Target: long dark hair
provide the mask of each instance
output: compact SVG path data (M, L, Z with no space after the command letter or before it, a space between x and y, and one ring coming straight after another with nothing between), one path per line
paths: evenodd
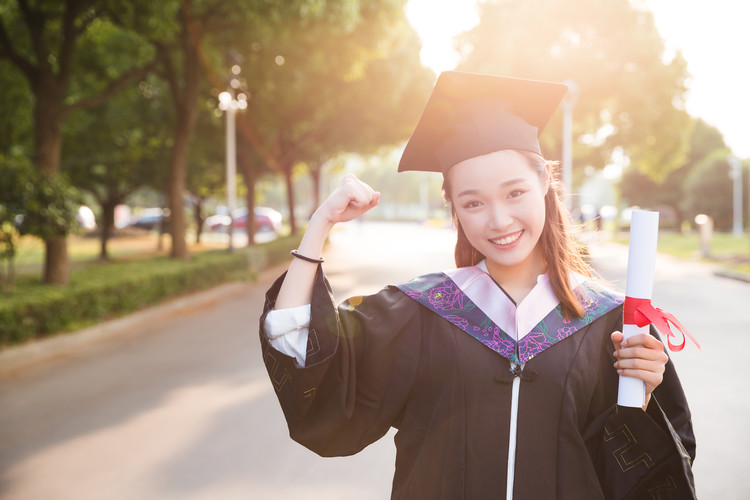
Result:
M581 245L571 236L570 215L561 198L562 187L558 173L558 163L548 161L536 153L518 150L528 160L531 167L543 180L548 165L551 173L548 192L545 196L545 222L539 241L552 288L561 305L564 315L569 318L583 316L584 309L570 285L569 277L572 272L579 273L588 277L592 277L592 270L583 258ZM462 228L451 200L450 185L445 178L443 186L444 197L451 206L452 216L457 229L457 241L454 255L457 268L475 265L486 257L471 245Z

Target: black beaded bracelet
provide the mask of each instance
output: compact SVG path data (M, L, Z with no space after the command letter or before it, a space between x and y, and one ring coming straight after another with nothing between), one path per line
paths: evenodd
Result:
M313 258L299 254L297 250L295 249L290 252L292 256L313 263L317 263L319 264L324 262L326 258L322 257L318 259Z

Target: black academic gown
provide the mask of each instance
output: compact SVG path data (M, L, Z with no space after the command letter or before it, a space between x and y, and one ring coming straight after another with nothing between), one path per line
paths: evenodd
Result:
M587 293L602 303L584 321L572 326L553 311L537 328L540 339L503 353L504 333L489 321L468 298L452 294L453 311L440 310L447 289L456 290L443 273L422 277L409 284L386 288L373 296L351 299L337 308L324 275L319 268L312 300L310 332L305 368L299 368L294 359L275 350L260 332L265 364L288 423L291 438L324 457L355 454L395 426L397 454L392 499L417 500L506 499L513 380L517 378L517 424L513 497L517 500L564 499L689 499L695 497L691 468L695 447L689 409L672 363L668 363L662 384L654 391L647 411L616 406L618 381L610 333L622 328L622 299L589 287ZM261 323L274 304L283 276L269 290Z

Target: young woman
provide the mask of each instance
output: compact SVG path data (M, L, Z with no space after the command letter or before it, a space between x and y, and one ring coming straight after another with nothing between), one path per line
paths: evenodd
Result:
M458 234L455 270L430 274L336 308L318 258L328 231L338 222L351 220L377 205L380 194L349 175L314 214L289 269L269 290L260 333L265 362L294 439L323 456L353 455L395 426L397 453L392 499L682 499L695 497L690 465L696 451L689 410L672 364L656 336L641 335L622 341L622 297L594 283L567 230L568 216L561 202L553 165L542 158L537 138L566 90L560 84L451 72L441 75L398 169L442 171ZM648 399L644 408L617 407L618 374L644 380Z

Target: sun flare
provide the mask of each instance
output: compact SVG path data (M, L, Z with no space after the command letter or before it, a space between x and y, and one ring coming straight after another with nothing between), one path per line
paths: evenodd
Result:
M472 0L409 0L406 6L406 15L410 22L421 38L423 47L420 54L423 64L431 68L437 73L455 68L459 60L459 54L453 49L453 36L470 29L478 23L479 19L476 2Z

